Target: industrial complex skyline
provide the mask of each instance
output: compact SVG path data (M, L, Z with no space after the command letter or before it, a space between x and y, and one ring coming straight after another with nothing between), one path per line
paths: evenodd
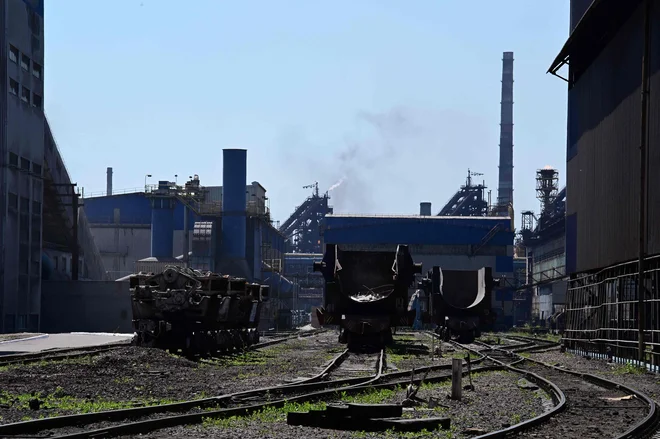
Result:
M284 221L311 191L302 187L318 181L323 191L344 177L343 183L331 195L336 212L416 214L419 201L431 201L436 213L463 182L467 167L481 174L497 199L502 51L515 52L514 119L514 169L516 217L524 209L539 210L533 187L536 169L552 164L564 181L565 85L544 74L548 63L568 33L567 2L547 1L533 5L515 0L494 6L484 0L477 18L479 33L458 26L450 17L465 15L467 6L422 2L402 9L393 2L338 3L330 10L298 4L290 17L265 3L221 5L209 1L182 16L171 2L96 2L81 9L76 1L45 5L47 60L45 108L72 177L87 194L105 189L105 167L114 167L114 191L141 187L149 173L151 184L162 178L181 181L196 173L207 185L221 185L221 148L246 148L249 152L248 181L258 181L268 188L273 219ZM256 21L248 33L230 24L257 4L268 15L280 17L273 25ZM211 79L200 94L181 82L183 66L193 63ZM80 18L81 11L91 7L93 14L110 18L94 25ZM69 66L82 56L94 71L94 78ZM210 51L192 42L200 39L219 42ZM89 87L97 89L93 112L89 112ZM396 166L416 170L394 180ZM182 33L174 39L168 32L175 20ZM120 21L125 31L117 36L112 21ZM221 25L200 26L209 15ZM566 22L566 32L558 32L560 22Z

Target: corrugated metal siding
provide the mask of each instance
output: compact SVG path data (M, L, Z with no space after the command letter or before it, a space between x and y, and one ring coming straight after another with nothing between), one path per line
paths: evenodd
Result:
M475 220L470 218L441 220L442 219L427 220L423 217L357 217L325 216L324 242L338 244L344 243L353 244L395 244L454 245L478 244L496 224L502 224L503 228L488 242L488 246L502 246L513 245L513 233L506 228L511 225L508 219L495 218L486 220Z
M651 67L649 114L649 159L647 177L648 175L648 220L647 224L648 236L648 254L660 254L660 229L658 225L660 221L660 175L658 171L660 167L660 55L660 8L659 2L653 2L653 22L652 27L650 69Z
M582 17L589 7L593 2L593 0L570 0L570 31L572 32Z
M567 164L567 216L576 215L576 254L574 270L581 271L602 267L635 258L638 252L639 142L641 56L642 46L642 12L638 9L572 88L569 93L569 150L576 149L577 153ZM658 169L660 165L658 142L660 138L660 96L652 91L660 89L659 61L654 57L653 68L650 121L650 169ZM652 174L650 182L650 224L657 224L660 196L657 190L660 176ZM660 53L660 30L654 25L652 53ZM648 251L655 252L660 251L657 233L655 231ZM572 269L571 248L567 253L567 262ZM660 22L657 6L654 12L654 23ZM572 224L567 222L567 237L571 232Z
M576 271L577 261L577 213L575 213L566 217L566 251L565 255L566 261L566 274L573 273Z
M89 223L94 224L110 224L114 222L115 218L115 209L119 209L119 224L137 224L144 225L151 224L152 214L152 210L150 200L146 197L144 193L133 193L112 196L108 196L89 198L84 199L84 209ZM184 222L184 207L177 199L174 211L174 230L183 230ZM189 229L192 230L195 221L199 221L198 217L189 211Z

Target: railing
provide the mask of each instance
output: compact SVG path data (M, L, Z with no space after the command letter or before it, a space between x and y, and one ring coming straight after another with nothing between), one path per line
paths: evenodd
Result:
M114 216L95 216L91 218L87 218L92 228L99 225L115 225L124 227L128 227L132 225L139 226L151 226L151 217L146 218L143 216L134 216L128 217L121 215L119 219L119 222L115 222ZM190 228L192 229L192 225Z
M584 274L571 279L567 294L564 339L568 348L597 355L607 355L630 360L641 361L656 371L660 363L660 257L656 256L647 259L645 270L643 304L645 312L643 338L645 346L642 360L638 354L639 330L638 273L637 262L629 262L604 269L594 274Z
M134 188L125 189L117 190L113 190L111 195L116 195L145 192L145 187L136 187ZM86 193L85 194L83 190L82 194L84 198L102 197L108 195L107 191L98 191Z

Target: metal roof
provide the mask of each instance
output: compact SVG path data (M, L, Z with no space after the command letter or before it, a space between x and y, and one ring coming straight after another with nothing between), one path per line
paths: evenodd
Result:
M348 218L381 219L385 218L406 219L412 219L426 221L446 221L450 220L477 221L481 220L484 221L494 221L511 220L510 216L493 216L485 217L469 216L471 217L463 216L433 216L411 215L397 215L375 214L328 214L325 218Z
M595 0L582 17L549 68L548 72L565 80L571 84L577 80L580 74L593 61L643 0ZM574 62L571 66L570 78L564 78L557 74L557 70L575 60L571 59L574 55L579 55L578 65Z

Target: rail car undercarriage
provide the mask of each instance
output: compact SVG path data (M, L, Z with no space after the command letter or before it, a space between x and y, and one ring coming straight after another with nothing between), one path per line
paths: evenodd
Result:
M130 283L133 314L133 327L137 334L134 343L141 346L183 351L187 355L209 355L243 348L259 342L259 335L257 330L262 303L268 298L268 286L250 283L244 279L168 265L162 273L141 273L131 276Z
M348 251L339 249L337 245L327 245L323 261L314 263L314 270L322 273L325 280L325 299L324 307L316 310L321 325L339 325L341 331L339 341L348 345L350 350L359 350L382 347L393 342L392 329L397 326L409 326L412 321L411 314L407 308L409 286L413 283L415 274L421 273L422 265L414 263L407 246L399 245L394 252Z

